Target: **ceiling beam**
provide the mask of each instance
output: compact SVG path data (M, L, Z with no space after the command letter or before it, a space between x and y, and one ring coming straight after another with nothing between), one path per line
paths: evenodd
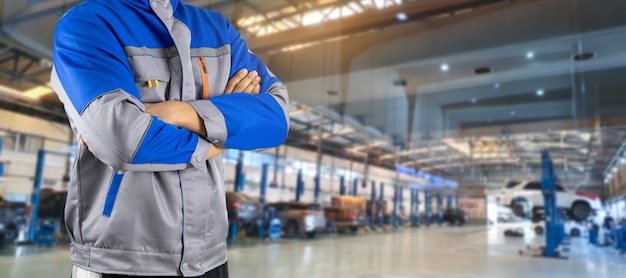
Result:
M408 16L407 22L422 20L444 14L454 14L454 12L470 9L501 2L510 2L502 0L482 0L478 1L466 0L449 0L447 1L434 1L426 3L419 1L409 2L399 5L377 10L372 10L368 11L335 21L329 21L311 26L307 26L261 37L249 38L247 42L255 52L261 53L280 48L287 45L300 44L328 39L341 36L364 32L375 29L382 29L387 27L405 22L399 22L396 17L398 13L403 12Z

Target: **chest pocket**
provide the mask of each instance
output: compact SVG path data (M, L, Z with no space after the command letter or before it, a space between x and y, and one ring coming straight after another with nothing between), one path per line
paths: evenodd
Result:
M192 54L198 54L195 56L191 56L196 90L196 99L205 99L216 96L222 95L228 81L231 63L229 53L215 52L219 50L201 48L199 49L192 49Z
M171 82L172 76L169 63L170 59L141 55L128 57L133 74L135 83L140 93L141 101L145 103L163 102L170 99L171 91Z

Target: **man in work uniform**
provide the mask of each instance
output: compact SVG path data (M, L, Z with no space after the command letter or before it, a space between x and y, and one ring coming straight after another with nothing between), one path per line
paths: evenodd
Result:
M226 236L228 227L221 154L224 148L247 150L276 147L284 142L288 129L288 95L285 87L248 48L245 42L231 24L219 14L186 5L178 0L88 0L67 12L59 22L55 32L54 65L50 82L63 103L75 134L81 143L72 171L66 207L66 224L71 240L70 256L73 263L73 277L159 276L190 277L227 277ZM243 68L251 72L243 79L228 83ZM250 86L255 82L260 82L259 87ZM255 91L259 94L241 93Z

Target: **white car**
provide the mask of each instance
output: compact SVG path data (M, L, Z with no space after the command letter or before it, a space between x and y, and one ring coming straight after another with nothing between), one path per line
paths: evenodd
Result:
M585 236L588 232L587 228L584 225L577 222L571 221L565 221L564 224L564 228L567 235L571 237L578 237ZM531 227L536 234L537 235L543 235L545 232L545 221L539 221L541 222L533 223L532 227Z
M510 182L502 189L499 200L501 205L511 207L514 213L519 216L530 216L532 212L533 208L543 208L544 204L544 199L542 193L542 185L540 181L523 181L521 182ZM565 190L562 186L557 184L556 189L557 196L556 197L557 207L568 212L569 216L578 221L586 220L590 216L596 211L602 208L600 200L598 196L588 193Z

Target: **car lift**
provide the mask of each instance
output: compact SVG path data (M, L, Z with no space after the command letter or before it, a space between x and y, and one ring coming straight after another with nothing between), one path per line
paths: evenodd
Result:
M301 196L304 192L304 183L302 175L302 169L299 169L297 176L297 181L295 193L296 193L295 200L296 202L300 202L301 198Z
M371 186L371 190L370 203L368 217L368 223L371 230L375 230L375 225L374 220L375 222L375 217L374 212L375 214L376 200L377 200L376 195L376 182L372 180ZM379 208L380 210L380 205Z
M53 155L69 157L73 154L50 151L41 149L38 154L36 169L34 180L34 192L31 197L31 210L30 221L28 231L28 239L27 243L35 243L49 245L53 245L57 243L54 239L54 235L57 231L55 223L52 223L48 221L39 221L38 216L40 201L41 188L43 179L44 172L45 160L47 155Z
M340 196L345 196L346 194L345 178L344 176L340 176Z
M442 225L443 221L443 195L441 192L437 192L437 199L436 216L436 220L438 225Z
M380 208L378 212L379 213L378 218L378 224L380 229L383 230L384 228L384 216L385 212L384 199L384 183L381 182L380 187Z
M410 223L412 227L419 227L420 218L418 212L419 214L419 190L417 189L411 189L411 200L410 219Z
M432 220L433 220L431 216L432 210L432 192L430 191L425 191L425 211L424 215L425 219L424 219L427 226L428 227L432 224Z
M265 235L265 224L267 221L267 228L268 232L276 230L270 227L273 222L269 215L265 215L266 210L265 209L265 198L267 187L267 171L269 167L268 163L263 163L263 166L261 166L261 194L259 197L259 203L261 203L261 217L259 220L259 238L263 238ZM276 215L271 215L275 217L276 219Z
M542 179L542 192L544 199L545 227L545 234L546 242L545 247L541 247L536 251L540 251L539 256L554 258L567 258L562 256L561 257L561 246L570 243L568 242L563 242L566 237L564 226L564 218L561 212L556 205L556 186L557 178L554 172L553 165L549 153L546 151L542 151L542 166L543 170ZM567 251L564 247L562 251ZM520 255L523 253L521 250Z
M403 186L398 185L395 189L394 200L394 205L392 221L393 227L396 228L404 226L404 220L399 214L399 209L402 209L403 199Z
M243 191L245 183L245 174L243 171L243 153L241 150L235 169L235 177L234 192L239 192ZM236 220L231 223L229 221L229 232L228 239L232 242L236 241L236 237L238 230L238 224Z

